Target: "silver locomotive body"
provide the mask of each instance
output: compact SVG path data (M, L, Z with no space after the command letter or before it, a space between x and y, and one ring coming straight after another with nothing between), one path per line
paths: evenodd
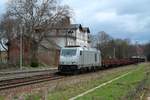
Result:
M97 50L93 48L77 47L66 47L61 49L60 59L60 63L58 68L60 72L73 72L83 70L94 70L101 67L101 55L100 51Z

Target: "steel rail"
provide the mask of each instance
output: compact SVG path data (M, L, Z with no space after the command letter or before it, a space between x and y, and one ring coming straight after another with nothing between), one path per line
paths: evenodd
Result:
M9 80L1 81L0 84L0 91L12 88L15 88L21 86L29 85L38 83L42 82L55 80L63 78L64 76L53 75L49 75L45 74L46 75L40 75L42 76L37 75L39 76L28 77L17 79Z

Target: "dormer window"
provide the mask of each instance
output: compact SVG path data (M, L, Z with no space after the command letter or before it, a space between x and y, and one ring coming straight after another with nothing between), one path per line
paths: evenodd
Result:
M71 30L69 31L67 32L69 33L73 33L73 31Z

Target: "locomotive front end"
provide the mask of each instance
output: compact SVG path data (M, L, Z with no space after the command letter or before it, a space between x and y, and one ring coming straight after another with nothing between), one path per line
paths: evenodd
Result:
M60 61L58 69L60 72L69 72L74 71L78 69L78 58L77 53L78 55L77 48L63 48L62 50L61 48Z

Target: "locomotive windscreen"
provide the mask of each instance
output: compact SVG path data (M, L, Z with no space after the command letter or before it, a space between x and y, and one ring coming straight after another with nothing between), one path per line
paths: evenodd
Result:
M75 56L77 51L77 49L62 49L61 54L61 56Z

